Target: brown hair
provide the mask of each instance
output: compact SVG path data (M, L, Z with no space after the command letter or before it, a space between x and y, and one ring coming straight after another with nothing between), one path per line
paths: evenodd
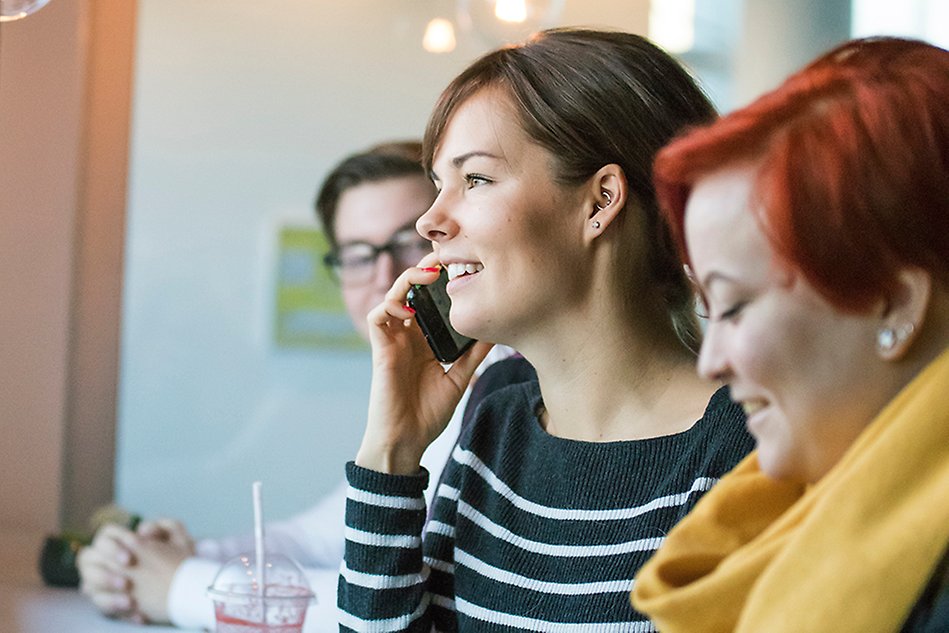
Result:
M626 33L577 29L554 29L538 33L526 43L493 51L473 63L444 89L429 120L423 143L423 164L430 171L434 153L455 110L477 92L488 87L501 89L509 95L526 134L553 157L557 182L577 186L607 164L620 165L630 187L626 210L614 224L628 247L616 255L616 286L623 289L630 315L642 312L637 306L657 296L663 302L678 336L689 347L696 350L700 332L694 309L694 295L664 224L660 221L652 181L652 162L657 151L685 126L708 122L716 115L713 107L687 71L665 52L640 36ZM631 258L630 251L642 254Z
M338 202L344 192L365 182L376 182L387 179L415 175L424 177L426 173L421 164L422 144L417 141L397 141L378 144L364 151L346 157L333 169L323 182L315 200L315 208L331 248L337 248L335 219Z

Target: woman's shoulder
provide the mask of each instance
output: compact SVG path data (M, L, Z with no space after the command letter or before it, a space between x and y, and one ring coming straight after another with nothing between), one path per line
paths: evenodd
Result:
M464 415L459 445L464 449L472 449L479 454L486 453L493 454L510 448L523 446L529 431L530 424L536 421L536 412L542 400L538 383L531 367L527 365L528 371L524 371L524 366L516 367L511 363L514 359L499 362L510 366L501 368L493 378L488 374L497 364L488 369L475 385L475 389L481 384L482 392L473 391ZM521 358L521 363L527 363Z
M536 418L536 413L542 401L539 385L535 377L514 382L497 385L476 404L471 421L471 427L489 427L498 428Z
M716 390L712 395L706 407L702 418L698 421L693 429L697 435L708 438L716 438L753 444L753 439L748 432L746 426L746 416L741 406L732 400L727 385Z
M486 395L503 387L537 380L536 370L523 356L516 354L493 363L487 368L476 381L473 390L473 396L480 392Z
M531 364L522 356L518 354L493 362L478 378L472 387L471 394L466 405L462 420L463 428L467 426L473 418L479 406L490 396L512 385L516 385L526 382L536 381L536 372Z
M722 424L733 424L737 421L744 425L745 415L740 405L731 399L728 385L719 388L712 394L706 407L703 417L703 421Z
M730 399L728 387L721 387L713 393L702 416L691 429L680 437L679 455L685 459L701 465L701 469L707 471L717 477L732 469L740 460L754 449L755 443L745 424L746 418L742 407Z

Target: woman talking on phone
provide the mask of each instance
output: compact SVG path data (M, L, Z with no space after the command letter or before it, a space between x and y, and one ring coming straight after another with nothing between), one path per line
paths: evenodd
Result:
M683 127L712 120L715 111L690 77L672 58L639 36L612 32L556 30L539 34L525 44L488 53L457 77L440 96L425 134L426 157L439 194L417 224L420 233L434 243L435 253L404 273L369 317L373 373L367 431L354 463L348 465L347 543L339 596L343 629L374 631L486 630L649 631L652 625L628 603L634 573L696 500L752 448L740 411L723 392L700 381L692 369L700 333L690 285L659 219L650 175L654 153ZM452 324L461 334L514 347L536 367L539 381L506 388L486 398L465 430L441 479L424 536L426 475L418 458L444 425L471 374L491 345L478 342L446 372L432 354L405 304L410 286L435 282L439 265L448 269Z

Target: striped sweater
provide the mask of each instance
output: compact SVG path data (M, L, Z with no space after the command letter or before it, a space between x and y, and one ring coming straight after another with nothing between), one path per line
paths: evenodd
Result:
M731 402L724 387L714 394L702 418L689 431L651 439L601 443L567 440L548 435L540 425L536 413L543 403L537 382L529 382L502 389L482 402L472 423L463 433L440 482L428 525L423 495L428 473L411 476L387 475L348 464L347 539L339 586L340 631L455 631L634 632L655 630L649 621L630 606L629 595L637 570L661 544L667 531L691 509L700 496L754 447L739 407Z

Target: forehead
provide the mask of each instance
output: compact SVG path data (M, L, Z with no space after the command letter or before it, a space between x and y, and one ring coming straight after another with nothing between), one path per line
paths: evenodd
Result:
M521 127L517 112L508 94L502 89L493 87L480 90L460 104L449 119L442 137L433 155L433 166L437 174L453 167L451 160L472 151L488 152L501 158L510 164L516 164L518 158L531 149L544 151L532 143Z
M342 244L347 242L362 241L373 243L383 243L397 230L411 224L423 214L434 200L435 191L431 182L422 175L409 175L360 184L345 191L338 201L334 225L337 241Z
M723 267L729 268L737 262L739 267L752 266L757 262L764 267L771 258L771 249L755 218L753 192L757 170L755 165L742 164L723 168L698 179L692 189L685 209L685 225L686 241L691 261L699 280L712 269Z

